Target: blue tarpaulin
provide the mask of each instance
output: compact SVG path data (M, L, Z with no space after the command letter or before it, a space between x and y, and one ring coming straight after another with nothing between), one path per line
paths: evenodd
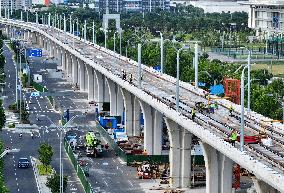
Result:
M210 94L216 95L221 94L225 93L224 92L224 88L222 84L218 84L220 85L210 86Z

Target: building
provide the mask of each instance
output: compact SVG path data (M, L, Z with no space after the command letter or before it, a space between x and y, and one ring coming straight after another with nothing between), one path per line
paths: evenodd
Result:
M185 0L172 0L171 3L172 5L176 4L191 5L195 7L198 7L203 9L205 13L211 13L215 12L219 13L226 12L237 12L235 11L241 12L243 11L248 13L249 11L249 6L247 5L241 5L236 1L238 0L197 0L193 1Z
M93 5L89 8L92 8L91 7L96 9L103 13L105 13L107 4L108 4L110 14L111 13L116 13L133 11L137 12L144 12L153 11L156 9L161 9L166 10L170 9L170 0L94 0L89 3Z
M273 33L284 32L284 0L251 0L248 2L244 2L241 4L249 5L250 8L249 13L248 27L249 27L258 31L266 32L270 34Z
M11 9L15 10L22 9L28 9L30 8L32 4L32 0L13 0L15 1L9 0L1 0L1 5L2 9Z

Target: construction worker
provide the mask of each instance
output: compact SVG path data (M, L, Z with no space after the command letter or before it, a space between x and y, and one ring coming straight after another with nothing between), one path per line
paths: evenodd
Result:
M233 108L232 104L229 109L229 110L230 115L228 116L232 116Z
M130 84L132 84L133 78L131 73L130 75L130 79L129 80Z
M195 108L192 108L191 114L192 118L193 121L196 116L196 113Z
M231 134L229 138L229 142L234 146L235 146L235 142L237 139L237 133L235 129L233 129L233 132L232 130Z

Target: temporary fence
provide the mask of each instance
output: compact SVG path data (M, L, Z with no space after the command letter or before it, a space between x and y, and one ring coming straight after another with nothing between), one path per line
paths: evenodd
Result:
M86 193L93 193L93 189L91 185L87 179L87 177L85 175L84 171L79 165L76 158L75 157L72 149L67 141L65 139L64 144L64 146L68 156L70 160L76 171L78 178L79 178L82 185Z
M127 154L124 150L120 148L114 140L115 139L112 139L108 133L105 128L104 128L98 123L97 122L96 128L100 133L106 140L108 143L120 158L129 165L133 162L140 162L147 161L151 163L169 163L169 156L167 155L137 155Z

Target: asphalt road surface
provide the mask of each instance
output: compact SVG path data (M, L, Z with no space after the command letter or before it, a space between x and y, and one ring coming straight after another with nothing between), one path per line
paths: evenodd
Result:
M30 98L29 95L23 92L23 98L27 104L29 110L31 123L37 124L37 128L23 130L23 138L20 140L18 136L20 131L16 129L12 132L8 130L3 130L1 137L4 141L6 146L14 148L20 148L20 152L5 156L5 175L5 181L11 193L17 192L26 193L34 193L38 192L32 168L22 169L17 169L17 162L20 157L38 157L38 153L37 151L40 143L46 141L54 147L54 153L53 160L51 164L54 169L59 173L59 130L54 127L50 127L51 123L45 118L40 118L40 121L37 120L37 116L42 115L48 116L51 120L57 124L59 123L60 116L59 112L55 112L46 97L34 97ZM6 80L6 86L4 89L3 96L7 96L4 101L4 105L7 110L8 105L15 101L15 67L10 53L6 47L4 47L4 53L7 62L5 66ZM67 192L76 193L83 193L84 191L72 165L64 151L63 152L63 162L64 174L68 176L69 181L68 182ZM30 134L32 129L36 136L33 140ZM16 122L18 115L13 115Z

